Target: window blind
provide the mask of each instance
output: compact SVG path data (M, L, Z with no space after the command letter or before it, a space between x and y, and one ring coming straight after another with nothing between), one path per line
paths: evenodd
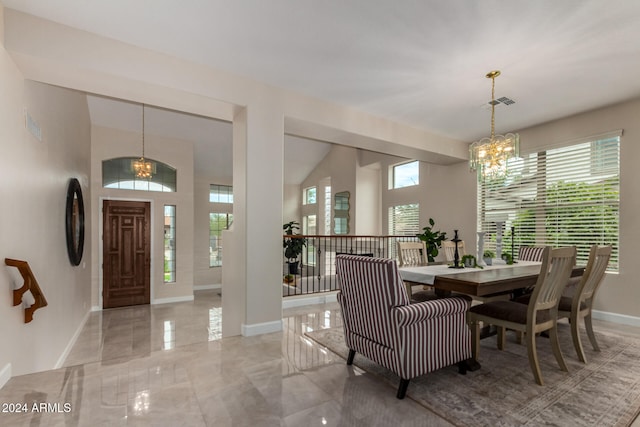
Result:
M414 236L420 233L419 222L419 204L412 204L393 206L389 206L388 227L389 234L395 236ZM389 256L396 259L397 251L395 239L391 239L389 247Z
M609 266L610 271L618 271L620 155L620 131L561 146L527 154L520 158L509 161L506 177L478 182L478 230L487 232L485 239L487 249L496 249L496 221L504 221L502 247L504 252L516 254L520 246L576 246L578 253L577 264L586 265L591 244L612 245L613 251Z

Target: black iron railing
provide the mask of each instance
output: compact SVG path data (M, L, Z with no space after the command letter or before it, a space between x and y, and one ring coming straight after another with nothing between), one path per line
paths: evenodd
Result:
M362 236L310 235L286 235L282 238L306 239L306 244L300 257L291 265L283 256L283 296L289 296L320 293L334 291L338 289L335 273L335 259L338 254L350 254L382 258L397 259L397 242L414 241L420 240L415 236Z

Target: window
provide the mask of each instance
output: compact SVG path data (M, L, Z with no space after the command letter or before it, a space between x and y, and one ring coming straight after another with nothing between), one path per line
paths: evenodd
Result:
M390 187L393 189L419 185L419 161L412 161L412 162L395 165L392 168L392 182Z
M388 218L388 231L391 236L414 236L420 233L419 220L419 204L414 204L394 206L389 207ZM390 258L396 258L396 254L397 250L395 241L392 239L389 244Z
M210 213L210 245L209 249L210 253L210 267L218 267L222 266L222 231L227 230L233 221L233 215L229 213Z
M308 238L303 254L303 264L316 266L316 249L314 243L316 239ZM308 215L303 217L303 221L302 234L307 235L317 235L317 215Z
M233 204L233 186L210 184L210 194L209 201L217 203L226 203Z
M621 131L603 136L584 140L564 147L549 149L525 155L520 159L512 159L507 177L478 183L478 230L486 231L494 237L487 240L487 247L495 243L495 221L505 221L503 252L511 252L511 230L513 226L513 237L514 253L521 246L535 245L566 246L576 246L578 251L578 264L586 265L591 244L612 245L613 251L608 270L618 271L619 195L620 169L619 164Z
M175 192L177 188L177 172L175 168L161 162L145 159L152 162L153 168L152 176L147 179L141 179L136 176L131 163L139 158L126 157L105 160L102 163L102 184L104 188L109 188L148 191L169 192Z
M171 283L176 281L176 246L175 242L176 232L176 205L165 205L164 208L164 283Z
M303 194L303 205L313 204L317 204L316 203L317 190L315 186L304 189Z
M331 186L327 184L324 188L324 234L327 235L331 234Z

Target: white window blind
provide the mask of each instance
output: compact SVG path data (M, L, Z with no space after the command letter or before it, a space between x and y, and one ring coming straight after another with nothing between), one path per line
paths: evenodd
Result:
M615 132L556 148L552 148L524 155L509 162L509 169L506 177L478 183L478 230L487 231L486 244L487 249L495 249L496 221L504 221L503 239L502 244L503 252L511 253L512 243L515 258L520 246L536 246L549 245L555 247L576 246L578 253L578 265L586 265L591 244L612 245L613 251L609 266L610 271L618 271L619 195L620 169L619 165L621 132Z
M406 204L408 205L389 206L388 225L388 231L391 236L414 236L420 233L419 224L419 204ZM391 238L389 241L388 253L390 258L397 259L396 239Z

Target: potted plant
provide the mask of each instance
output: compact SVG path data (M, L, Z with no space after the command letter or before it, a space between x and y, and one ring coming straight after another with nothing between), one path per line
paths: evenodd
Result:
M486 265L492 265L492 260L495 256L495 254L493 251L489 250L485 250L483 254L483 259Z
M462 257L461 261L464 266L464 267L477 268L483 268L483 267L477 264L477 260L475 256L473 255L467 254Z
M298 258L307 242L306 238L298 237L283 238L284 255L287 260L289 268L289 274L293 275L298 274L298 267L299 263ZM291 221L283 225L284 234L291 236L299 235L295 231L300 229L298 221Z
M433 219L429 217L429 226L423 228L423 233L415 235L421 240L425 242L427 250L427 256L429 262L434 262L435 258L438 254L442 243L446 238L446 232L436 231L432 230L435 223Z

